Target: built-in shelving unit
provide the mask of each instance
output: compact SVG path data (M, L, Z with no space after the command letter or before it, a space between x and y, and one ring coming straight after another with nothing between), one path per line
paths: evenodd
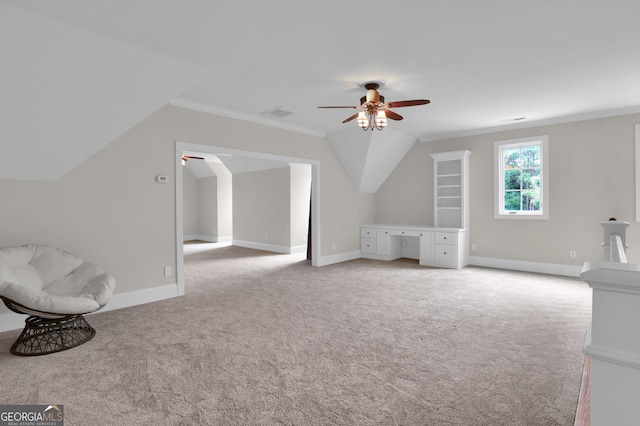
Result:
M450 152L431 154L434 160L434 226L438 228L458 228L465 229L469 228L469 175L468 177L470 151L463 150Z

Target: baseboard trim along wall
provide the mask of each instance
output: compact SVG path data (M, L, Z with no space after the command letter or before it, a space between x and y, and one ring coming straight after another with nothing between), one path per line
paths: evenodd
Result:
M149 303L176 297L178 296L177 285L176 283L146 289L138 290L122 293L117 293L113 295L105 307L100 312L113 310Z
M238 240L233 240L232 243L235 247L236 246L254 249L268 251L285 254L289 254L302 253L307 251L307 245L289 247L289 246L274 245L270 244L252 242L248 241Z
M117 293L112 296L106 306L98 312L103 312L144 304L171 298L177 297L177 284L170 284L157 287L122 293ZM27 316L11 312L0 314L0 332L21 329L24 327L24 323ZM86 316L89 317L91 313Z
M361 251L359 250L327 256L323 256L319 258L318 265L319 267L352 260L357 259L361 257Z
M198 234L193 234L191 235L183 235L183 241L190 241L199 240L212 243L232 243L232 236L222 237L209 236Z
M583 266L574 265L554 264L549 263L525 261L503 259L469 256L469 265L495 268L500 269L505 269L546 274L574 277L579 277Z

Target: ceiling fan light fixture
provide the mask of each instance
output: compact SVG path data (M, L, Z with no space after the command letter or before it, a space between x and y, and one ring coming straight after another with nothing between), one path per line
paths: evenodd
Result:
M368 82L363 85L367 90L367 94L360 99L360 105L356 106L320 106L317 108L351 108L360 110L346 119L341 123L347 123L357 118L358 126L365 130L373 129L381 130L388 125L388 119L399 121L404 118L390 109L394 108L425 105L431 102L425 99L421 99L392 102L385 102L384 96L380 95L377 90L381 85L377 82Z
M380 130L387 125L387 119L384 110L378 110L375 120L375 127L379 130Z
M364 130L368 130L370 123L369 119L366 112L361 110L358 114L357 121L359 126Z

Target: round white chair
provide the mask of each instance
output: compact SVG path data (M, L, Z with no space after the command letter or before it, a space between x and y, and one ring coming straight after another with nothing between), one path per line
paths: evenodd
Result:
M66 350L87 342L95 336L95 331L82 315L100 310L112 296L115 286L115 280L112 274L106 273L98 266L66 251L43 245L29 244L0 249L0 297L8 308L15 312L30 315L25 321L25 328L11 348L11 353L24 356L42 355Z

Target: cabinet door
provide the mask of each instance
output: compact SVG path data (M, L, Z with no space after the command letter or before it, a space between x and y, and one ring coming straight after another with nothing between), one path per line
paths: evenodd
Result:
M377 240L374 238L361 238L361 252L363 253L372 254L376 254L377 252Z
M457 244L457 233L453 232L436 232L435 235L435 243L438 244Z
M376 237L377 237L377 254L382 255L389 255L389 232L386 230L378 229Z
M420 234L420 259L429 260L434 260L434 231L421 231Z
M447 263L456 263L456 251L457 247L455 245L445 244L435 244L435 260L440 262Z
M369 228L361 227L361 238L376 238L376 229L372 228Z

